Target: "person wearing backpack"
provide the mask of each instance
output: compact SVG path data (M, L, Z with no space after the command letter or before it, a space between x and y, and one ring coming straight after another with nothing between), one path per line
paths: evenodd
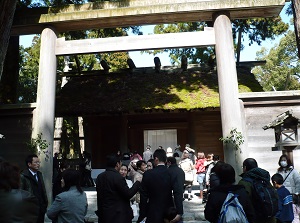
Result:
M243 185L248 193L250 199L252 203L253 207L255 211L255 223L276 223L275 216L278 210L278 196L275 188L271 185L270 180L270 176L269 172L263 169L258 167L256 160L252 158L247 158L243 163L243 174L241 174L242 179L239 181L238 185Z
M220 165L220 171L218 171L218 176L221 184L211 189L204 212L206 220L213 223L249 223L254 223L255 213L253 207L245 189L243 185L233 185L235 182L235 170L230 164L224 163Z

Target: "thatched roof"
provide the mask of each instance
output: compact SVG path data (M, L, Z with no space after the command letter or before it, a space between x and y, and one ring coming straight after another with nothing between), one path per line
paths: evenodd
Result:
M219 107L219 99L217 75L215 69L196 67L189 68L186 72L174 67L161 68L163 69L157 74L153 68L143 68L135 69L131 72L129 69L114 73L104 74L99 72L96 74L72 76L66 85L57 93L56 102L56 115L77 115L100 114L109 114L139 112L156 111L184 111L198 109L214 108ZM239 92L253 92L262 91L262 88L251 73L248 68L238 68Z

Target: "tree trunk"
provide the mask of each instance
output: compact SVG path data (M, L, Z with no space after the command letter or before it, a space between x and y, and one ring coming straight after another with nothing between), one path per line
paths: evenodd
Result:
M10 36L10 32L16 7L17 0L1 0L0 3L0 81L2 75L4 63L5 58L8 46Z
M238 29L238 36L237 51L236 49L237 53L237 63L236 61L238 67L239 65L240 59L241 45L242 33L242 29L240 29L242 28Z
M17 101L17 89L18 85L19 69L19 36L11 36L9 40L9 44L7 50L6 56L4 62L3 70L0 82L0 93L1 97L0 101L3 103L16 103Z
M300 36L300 0L292 0L292 5L294 20L294 25L296 37L296 41L298 50L298 56L300 60L300 38L299 40Z

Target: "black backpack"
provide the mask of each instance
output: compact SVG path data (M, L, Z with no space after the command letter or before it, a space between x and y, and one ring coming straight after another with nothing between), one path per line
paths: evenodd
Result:
M277 192L274 187L270 184L270 182L258 179L246 178L242 178L246 181L250 182L252 185L253 190L252 191L252 196L253 206L255 210L257 220L266 219L275 216L278 211L278 196Z

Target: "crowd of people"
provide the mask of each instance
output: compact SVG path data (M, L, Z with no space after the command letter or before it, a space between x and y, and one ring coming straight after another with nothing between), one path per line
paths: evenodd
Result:
M247 158L243 163L243 168L242 179L235 186L235 171L232 166L223 162L219 162L212 168L212 172L215 172L218 179L218 183L210 188L208 199L205 210L205 218L211 222L224 222L219 219L220 214L226 204L228 194L232 193L237 194L237 198L240 206L248 222L261 223L299 223L299 201L298 197L300 182L299 184L300 177L298 172L291 168L291 163L289 159L286 155L282 155L279 160L279 167L277 172L271 178L268 171L258 167L257 161L252 158Z
M269 172L259 167L256 160L252 158L245 159L242 166L243 170L240 181L236 182L236 171L231 165L220 160L220 156L209 153L206 157L203 151L196 152L188 143L182 151L179 145L173 151L170 147L165 150L160 146L153 153L150 144L146 148L142 156L135 152L131 154L113 154L106 157L106 170L98 176L95 183L91 177L91 156L88 152L83 152L83 164L80 170L71 169L61 163L58 165L54 154L53 169L53 202L49 207L43 175L39 170L41 161L37 155L29 155L25 160L26 168L20 172L19 167L0 158L0 199L1 205L0 222L23 222L44 223L45 214L54 223L84 223L84 218L87 212L88 204L86 194L81 187L87 184L91 186L96 185L98 210L96 212L100 223L131 223L134 215L138 216L138 222L157 223L169 223L182 222L183 210L183 200L190 201L196 194L192 194L193 183L197 181L199 185L199 196L200 202L206 203L204 212L206 220L213 223L222 222L279 223L299 223L300 205L300 176L287 155L281 155L278 162L279 167L276 173L271 176Z
M152 154L150 144L146 147L143 157L135 153L127 158L130 160L125 169L126 174L121 174L128 181L137 183L141 182L139 188L133 197L126 200L127 209L130 205L137 204L140 210L138 214L138 222L181 222L183 213L183 200L187 198L188 201L193 198L192 187L195 180L199 183L199 198L201 202L206 203L205 208L205 218L211 222L232 222L223 213L224 220L220 221L221 213L224 212L224 205L229 202L228 199L229 193L233 196L240 206L244 214L244 219L250 223L270 222L279 223L298 223L300 211L299 200L298 194L300 190L300 175L293 167L287 155L282 155L279 159L279 167L277 173L271 177L268 171L258 167L256 160L252 158L246 159L243 163L243 170L242 179L237 183L235 179L236 174L234 169L231 165L221 161L219 155L209 154L205 156L204 152L199 151L196 156L195 151L187 144L182 152L179 145L174 150L159 148ZM258 196L259 190L264 190L261 188L265 188L264 193L268 193L270 202L267 204L268 198L263 201ZM125 222L117 217L121 215L116 216L112 215L111 221L116 222ZM97 178L96 186L99 193L103 190ZM104 205L99 203L98 210L103 209ZM245 222L242 220L234 219L233 222ZM117 188L113 194L118 194ZM104 219L100 214L98 219ZM99 197L99 201L104 199ZM127 222L132 222L129 218ZM111 196L106 194L102 196Z

